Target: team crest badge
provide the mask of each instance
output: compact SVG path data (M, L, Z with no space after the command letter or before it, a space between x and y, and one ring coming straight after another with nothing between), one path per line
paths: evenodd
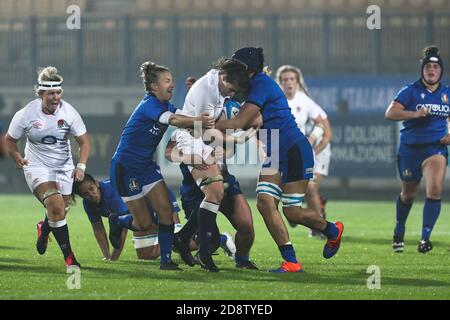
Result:
M132 178L130 179L129 190L131 191L135 191L139 190L139 184L137 180L138 179Z
M59 129L63 128L65 125L65 120L61 119L59 121L58 119L57 125Z
M298 105L296 109L298 113L299 112L301 111L301 107L299 106Z
M425 97L425 93L421 93L421 98L424 99Z
M445 93L443 94L442 94L441 98L442 102L446 105L448 105L449 101L448 95Z
M403 172L403 176L407 178L411 177L412 175L412 171L409 169L405 169Z

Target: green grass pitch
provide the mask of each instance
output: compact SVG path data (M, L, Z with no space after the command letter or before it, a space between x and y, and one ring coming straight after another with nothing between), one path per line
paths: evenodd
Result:
M123 253L119 262L106 262L101 260L101 254L80 203L69 212L68 219L72 245L81 266L81 288L69 290L66 285L68 277L60 251L55 241L50 242L46 255L39 256L35 250L36 222L43 217L43 209L31 195L23 196L0 196L0 299L194 299L240 300L257 299L277 300L312 299L450 299L450 223L448 218L449 204L443 204L441 216L433 233L432 240L435 246L432 253L424 255L417 252L417 243L420 238L422 203L418 201L413 208L407 225L406 248L404 254L392 254L390 245L394 221L394 202L352 202L330 201L327 209L330 219L343 221L345 225L344 237L339 253L329 261L322 258L323 241L308 238L305 227L289 228L290 235L305 272L300 274L271 274L265 270L279 266L281 259L279 253L252 201L256 238L250 257L260 266L260 271L237 270L229 259L221 253L214 258L221 271L217 274L209 274L198 267L190 268L184 265L182 272L159 271L159 261L142 262L137 260L130 233ZM368 267L373 265L380 267L381 289L371 289L367 288ZM223 231L232 231L231 225L219 214L219 223ZM178 255L174 253L174 260L180 262Z

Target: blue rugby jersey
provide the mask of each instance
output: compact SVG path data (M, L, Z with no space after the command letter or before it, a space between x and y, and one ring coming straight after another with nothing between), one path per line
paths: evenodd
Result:
M120 196L117 191L111 184L109 180L101 181L100 180L99 184L101 196L100 203L96 204L83 199L83 206L86 213L90 221L94 223L98 221L103 217L108 217L110 214L125 215L130 213L126 205ZM170 202L174 213L181 211L176 201L176 198L173 192L168 188ZM153 218L156 219L156 213L149 203L148 208Z
M176 108L170 103L162 103L154 95L147 94L134 111L130 117L122 133L120 141L115 153L113 159L129 168L144 168L153 161L153 156L157 147L168 127L169 126L159 122L160 116L167 111L175 112Z
M299 130L286 98L283 92L277 83L263 72L260 72L251 79L250 88L250 92L247 97L246 102L254 104L260 107L263 120L263 124L262 129L268 129L268 132L272 129L279 129L280 147L289 147L298 142L302 135L301 131ZM270 141L270 132L267 133Z
M100 203L96 204L88 201L84 199L83 204L84 209L90 221L94 223L98 221L103 217L108 217L112 213L120 215L124 215L130 213L126 205L120 196L111 184L109 180L99 182L100 193L101 195Z
M422 107L426 107L430 113L424 118L408 120L403 121L403 127L400 131L400 142L403 144L420 144L437 143L441 138L447 134L447 119L450 115L449 98L449 91L448 86L440 85L436 91L430 92L420 79L419 80L402 88L393 100L403 105L407 111L416 111Z

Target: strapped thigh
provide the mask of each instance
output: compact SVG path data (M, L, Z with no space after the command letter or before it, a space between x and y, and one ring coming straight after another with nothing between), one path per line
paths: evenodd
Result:
M199 178L197 181L198 186L199 184L200 189L202 189L208 185L215 182L223 182L224 180L223 176L219 174L215 176L202 178L201 180ZM198 181L200 180L200 184Z
M282 190L281 189L277 184L264 181L260 181L257 185L256 191L257 195L262 194L266 194L271 196L278 200L280 200L282 194Z
M57 194L61 194L61 192L55 188L51 188L44 192L44 193L42 197L42 202L44 205L45 207L45 200L49 198L51 196Z
M293 193L291 194L283 193L281 199L284 209L285 207L296 206L301 206L303 202L305 194Z

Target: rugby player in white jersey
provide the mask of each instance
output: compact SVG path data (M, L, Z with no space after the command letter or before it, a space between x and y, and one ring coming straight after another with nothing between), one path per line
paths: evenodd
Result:
M52 233L61 249L67 267L80 267L71 248L66 217L69 206L73 180L78 181L83 180L90 149L90 143L86 128L80 115L70 104L61 98L63 91L61 85L63 80L55 67L47 67L40 70L36 90L37 99L33 100L15 114L10 124L6 137L6 143L9 155L15 162L17 169L23 170L29 188L46 209L45 220L38 224L38 239L36 244L37 250L41 255L45 253L50 232ZM79 146L79 163L74 167L69 139L70 134L74 137ZM19 150L17 143L25 135L27 139L24 158Z
M332 131L326 112L309 96L302 72L298 68L288 65L284 65L277 70L276 78L287 98L288 102L299 128L308 138L313 148L315 156L314 175L315 178L308 184L307 197L307 201L308 207L325 217L325 212L324 207L327 199L319 197L319 189L321 181L328 175L331 153L331 148L330 143L332 136ZM321 232L310 229L309 236L323 236Z
M214 129L204 134L199 130L193 130L178 129L174 134L178 150L187 157L191 156L208 164L207 169L201 170L196 166L187 164L195 181L205 195L198 211L198 232L199 250L196 261L205 269L211 272L218 271L210 255L219 247L219 233L216 223L216 216L224 195L224 179L221 172L220 164L214 158L214 148L207 144L209 139L204 136L208 135L212 136ZM183 108L178 112L184 116L196 117L206 112L216 120L222 115L224 102L228 98L233 98L238 92L247 90L249 78L246 72L246 66L239 62L229 59L221 59L214 68L194 83L187 94ZM186 263L192 266L193 258L187 248L187 243L183 244L177 242L175 237L174 243ZM250 136L254 134L254 129L241 134ZM223 137L219 131L215 130L214 137Z

